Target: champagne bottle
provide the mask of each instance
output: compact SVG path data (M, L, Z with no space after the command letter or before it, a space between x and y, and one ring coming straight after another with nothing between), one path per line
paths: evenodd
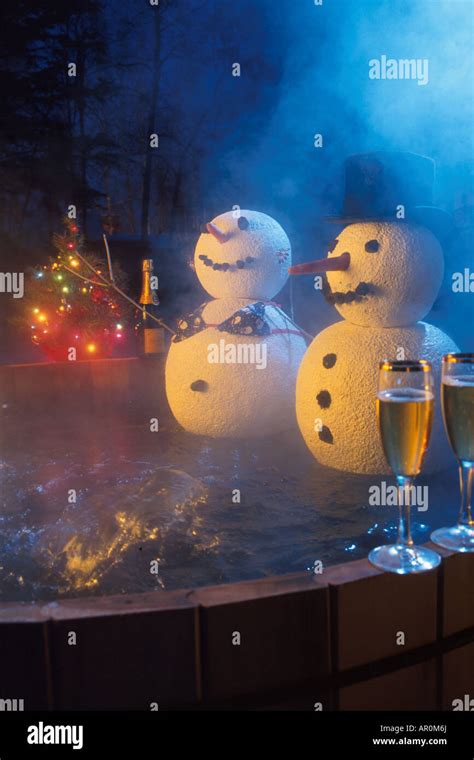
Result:
M142 262L142 288L139 300L141 307L137 315L136 333L138 338L138 346L140 355L144 357L153 357L161 353L165 350L164 341L164 330L152 317L159 317L159 299L156 290L151 286L157 278L153 274L153 259L144 259Z

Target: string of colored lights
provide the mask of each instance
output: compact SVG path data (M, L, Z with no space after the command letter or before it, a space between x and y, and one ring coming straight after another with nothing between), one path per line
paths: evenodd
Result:
M39 292L35 289L27 289L27 303L34 298L38 302L27 309L33 341L36 345L41 345L52 358L66 360L72 347L82 356L100 355L105 356L110 355L114 341L123 339L124 325L120 319L119 303L109 294L110 283L102 282L100 266L92 257L86 257L78 251L82 243L78 226L70 220L65 219L66 234L55 236L55 245L58 250L56 260L50 266L45 265L35 275L43 283ZM85 276L79 270L85 262L94 275L94 279ZM82 287L74 287L74 280L82 282Z

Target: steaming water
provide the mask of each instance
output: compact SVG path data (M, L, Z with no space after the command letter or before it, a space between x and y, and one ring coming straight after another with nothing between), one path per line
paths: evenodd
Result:
M387 478L346 475L317 465L296 433L257 442L218 441L190 435L172 426L151 434L147 427L86 420L79 426L49 419L47 425L31 425L21 431L5 421L0 464L1 488L0 535L0 600L35 600L171 589L236 581L296 571L311 571L317 559L326 565L366 556L370 548L395 537L396 511L394 507L368 507L369 487ZM420 485L429 484L430 509L424 513L413 511L415 540L426 540L432 527L454 523L458 500L455 461L448 472L433 478L419 480ZM233 489L240 489L241 503L232 503ZM149 572L152 560L158 561L159 574ZM70 489L76 489L76 503L68 503Z

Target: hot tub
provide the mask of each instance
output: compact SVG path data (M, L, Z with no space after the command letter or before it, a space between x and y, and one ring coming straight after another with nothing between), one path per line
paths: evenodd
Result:
M2 407L1 618L0 633L3 680L0 699L24 699L25 709L156 709L221 707L318 709L448 709L474 669L473 557L447 554L441 570L403 579L378 572L365 559L370 548L396 535L395 509L369 506L369 488L387 478L346 475L317 465L296 430L277 437L246 442L194 437L179 429L169 412L163 390L163 361L120 359L106 361L8 366L1 369ZM453 519L458 494L455 463L446 472L418 481L429 488L429 510L413 512L414 538L423 543L433 528Z

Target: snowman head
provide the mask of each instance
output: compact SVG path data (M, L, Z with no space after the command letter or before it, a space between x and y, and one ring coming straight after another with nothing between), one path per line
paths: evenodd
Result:
M205 289L213 298L223 298L270 299L281 290L288 278L288 267L291 263L291 248L289 240L283 228L271 217L263 213L249 210L242 210L223 213L205 225L205 232L200 236L195 249L195 268L198 278Z
M330 245L328 258L290 268L290 274L327 272L327 283L324 289L326 297L347 321L362 326L395 327L412 324L423 318L430 310L440 289L444 268L442 249L434 235L425 227L409 223L393 222L362 222L349 225L342 230Z

